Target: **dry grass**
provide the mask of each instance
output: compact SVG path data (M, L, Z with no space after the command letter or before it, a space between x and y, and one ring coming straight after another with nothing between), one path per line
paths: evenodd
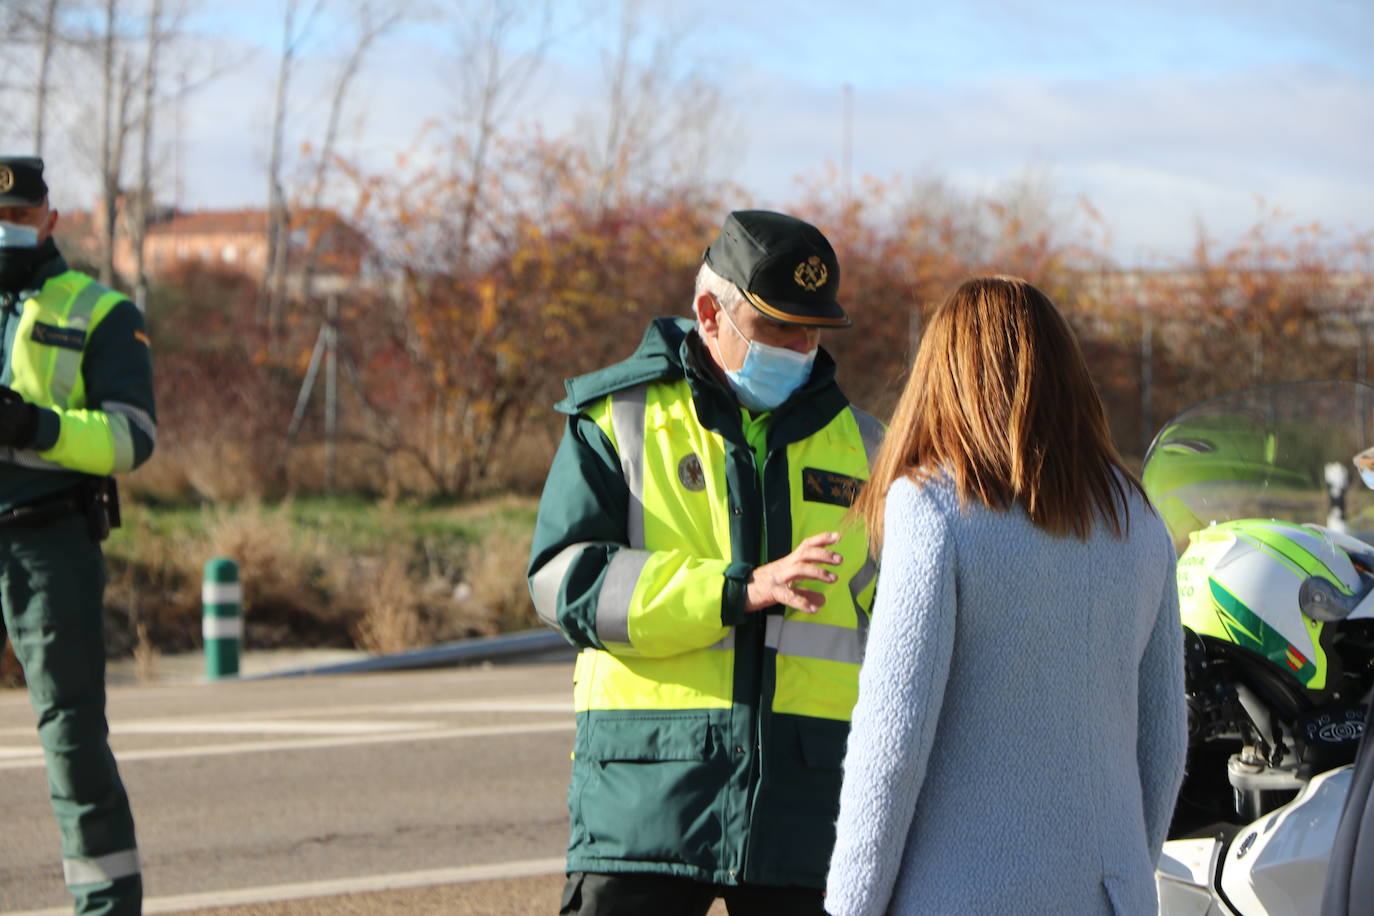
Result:
M358 647L377 654L395 653L423 646L432 641L430 629L425 622L421 604L403 563L397 557L388 557L374 575L358 577L360 586L356 594L362 605L361 615L353 628Z
M494 617L497 630L502 632L524 629L540 625L528 592L525 574L533 532L508 526L493 529L485 540L469 549L463 582L468 588L465 592L466 599L473 607L484 609Z
M523 576L532 527L530 499L508 497L446 510L388 503L247 503L194 510L162 510L132 501L125 514L125 526L109 544L110 583L106 593L108 646L113 655L142 657L153 667L159 652L196 650L200 646L200 585L205 561L222 556L236 561L244 591L245 646L250 649L293 646L354 647L385 653L536 625Z
M140 621L135 625L136 639L133 651L133 655L135 662L135 677L142 683L149 683L156 682L158 678L158 662L162 653L153 645L149 637L146 623Z

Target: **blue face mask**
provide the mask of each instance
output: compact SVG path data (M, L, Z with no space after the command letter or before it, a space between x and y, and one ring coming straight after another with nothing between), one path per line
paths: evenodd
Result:
M44 251L40 246L38 230L32 226L0 220L0 293L17 293L29 283L39 263L44 257Z
M39 243L38 229L29 225L0 220L0 248L9 249L29 249L37 247Z
M754 411L768 411L778 407L806 382L810 375L817 352L815 348L806 353L759 343L750 339L743 334L725 309L720 308L718 313L723 315L734 330L749 346L743 365L737 370L726 370L726 376L739 401L747 408Z

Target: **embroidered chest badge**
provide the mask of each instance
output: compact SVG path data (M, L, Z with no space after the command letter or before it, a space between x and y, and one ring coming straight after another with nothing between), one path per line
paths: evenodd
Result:
M693 492L699 492L705 490L705 474L700 460L695 453L690 453L679 461L677 472L679 481L686 490Z
M804 501L819 502L846 508L851 506L863 483L861 479L829 471L807 467L802 470L803 497Z
M35 322L30 339L38 343L70 350L81 351L85 345L86 337L86 332L79 328L66 328Z

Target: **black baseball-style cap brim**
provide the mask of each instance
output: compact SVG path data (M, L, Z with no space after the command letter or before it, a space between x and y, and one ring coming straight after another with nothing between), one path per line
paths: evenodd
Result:
M837 303L815 305L792 302L765 300L760 296L745 289L739 288L745 299L757 310L769 318L782 323L832 328L846 328L852 326L852 321Z
M717 274L733 283L754 308L769 318L782 323L839 329L853 325L837 300L840 272L834 251L822 233L812 225L794 217L770 211L746 210L729 213L717 238L704 253L704 260Z
M0 206L25 207L40 206L46 198L48 189L42 175L44 165L42 159L37 157L0 156Z

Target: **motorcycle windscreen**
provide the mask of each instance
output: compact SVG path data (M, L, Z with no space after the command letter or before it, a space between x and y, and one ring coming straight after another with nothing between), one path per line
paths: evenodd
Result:
M1363 540L1374 534L1374 492L1362 485L1352 458L1374 445L1374 387L1353 381L1290 382L1253 388L1201 402L1166 423L1148 450L1142 470L1142 483L1167 524L1180 551L1187 546L1189 534L1215 522L1251 518L1340 526Z

